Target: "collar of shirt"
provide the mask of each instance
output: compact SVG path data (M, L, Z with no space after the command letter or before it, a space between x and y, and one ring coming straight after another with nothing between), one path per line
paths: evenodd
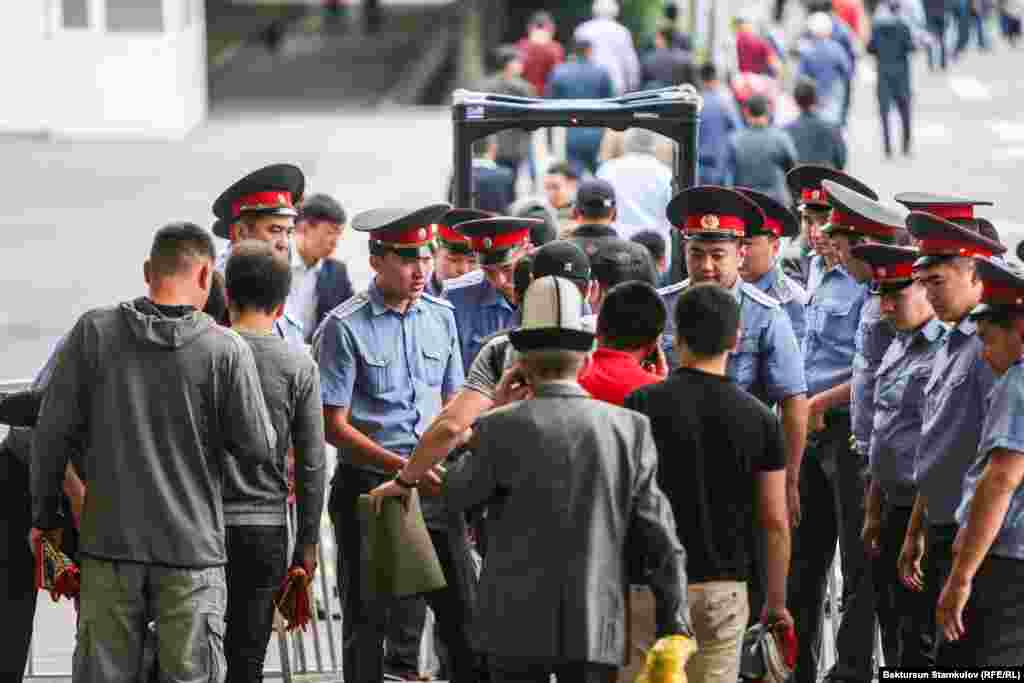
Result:
M922 338L928 342L934 342L945 333L947 328L941 321L933 317L914 332L913 338L916 339Z
M504 295L500 292L489 282L485 280L486 286L480 300L480 306L502 306L511 311L516 310L514 306L506 299Z
M969 318L968 316L965 316L957 325L953 326L952 331L965 337L973 336L977 331L977 323Z
M291 252L291 268L301 273L312 272L318 272L322 267L323 263L323 259L319 259L312 266L308 266L300 254L298 248L293 245Z
M389 306L385 303L384 296L378 285L375 277L368 288L368 294L370 301L373 316L379 316L389 312L393 314L401 316L402 313ZM423 305L422 299L417 299L407 307L406 314L419 312Z
M497 168L497 164L493 160L485 158L474 158L472 161L472 165L476 167L480 167L493 169Z
M777 266L773 266L772 268L754 282L752 284L758 289L764 292L768 293L778 276Z

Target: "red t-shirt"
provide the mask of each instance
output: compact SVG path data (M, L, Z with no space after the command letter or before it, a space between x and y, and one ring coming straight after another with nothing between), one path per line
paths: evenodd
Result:
M772 75L770 61L773 51L768 41L751 31L740 31L736 36L736 45L738 66L741 73L746 72L759 74Z
M523 63L523 79L532 85L535 91L534 95L539 97L544 95L550 74L556 66L564 61L564 51L561 45L556 41L541 43L531 41L527 38L522 38L517 46L521 54Z
M601 347L594 352L589 362L579 375L578 382L592 397L621 406L628 395L638 388L662 381L663 378L644 369L636 359L627 352Z

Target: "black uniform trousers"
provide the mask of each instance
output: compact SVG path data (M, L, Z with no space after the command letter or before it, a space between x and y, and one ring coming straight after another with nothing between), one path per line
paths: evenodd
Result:
M963 619L966 632L961 640L954 642L943 642L939 649L938 666L964 668L987 667L1024 667L1024 561L989 555L982 563L974 579L971 594L963 614Z
M803 514L801 523L793 535L793 549L788 588L790 610L794 617L799 650L795 674L796 683L816 683L822 634L823 606L829 573L839 539L843 579L841 622L836 639L837 662L827 676L833 680L870 682L874 674L873 659L875 628L875 597L870 563L864 551L861 539L867 464L865 459L850 448L850 420L848 412L826 415L826 429L810 436L801 469L800 490Z
M366 604L361 593L363 563L362 554L362 531L357 508L358 498L389 479L385 476L339 463L334 478L328 506L335 532L338 555L337 567L343 618L343 662L345 683L379 683L383 677L383 647L389 614L395 602ZM473 597L471 582L468 577L469 553L464 527L445 530L430 529L431 539L448 584L446 588L426 594L424 598L436 615L440 636L450 658L451 680L455 683L474 683L479 679L477 662L469 642L468 629Z
M898 507L883 502L880 541L880 553L873 563L873 575L875 586L878 618L881 627L883 652L886 665L919 668L929 668L935 665L935 629L934 604L928 602L926 593L913 591L905 587L900 580L897 563L913 507Z
M31 524L31 505L28 467L4 449L0 449L0 500L4 500L5 512L0 517L0 576L0 593L3 597L0 608L5 624L4 644L0 649L0 680L20 680L25 670L34 621L37 593L34 582L34 561L28 540Z
M582 662L569 662L513 657L490 656L491 683L549 683L552 674L559 683L613 683L618 671L618 667L601 664Z
M938 630L935 618L935 612L941 592L951 572L953 560L952 548L959 526L955 524L931 525L927 528L927 541L926 554L924 562L924 591L927 602L930 606L930 617L929 627L934 636L934 650L936 654L941 644L942 637Z
M876 86L885 155L892 155L892 142L890 112L894 104L900 120L902 137L902 150L904 154L909 153L911 145L911 97L909 81L909 74L888 74L879 68L878 78Z

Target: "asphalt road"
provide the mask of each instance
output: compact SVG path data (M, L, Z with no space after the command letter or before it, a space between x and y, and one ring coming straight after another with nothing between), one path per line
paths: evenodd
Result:
M427 109L304 111L300 100L221 108L210 122L181 143L59 142L25 139L3 140L8 192L0 210L0 242L3 252L0 288L7 296L0 313L0 379L31 376L57 338L86 310L143 293L142 265L154 229L171 220L211 221L210 205L218 193L242 174L270 162L291 161L306 170L309 192L328 192L339 198L351 214L378 206L416 206L441 199L451 163L451 126L446 109ZM948 192L990 200L996 204L979 213L993 220L1011 251L1024 236L1024 194L1015 187L1016 170L1024 155L1024 124L1018 114L1024 94L1017 85L1020 54L1000 45L993 54L970 53L947 74L929 74L917 58L914 156L884 160L870 68L862 69L848 136L851 149L850 171L877 189L884 201L901 191ZM55 674L69 671L73 640L73 612L41 596L36 628L36 672ZM350 232L345 236L338 255L347 260L357 285L365 285L369 277L364 237ZM276 647L270 647L270 665L276 665Z

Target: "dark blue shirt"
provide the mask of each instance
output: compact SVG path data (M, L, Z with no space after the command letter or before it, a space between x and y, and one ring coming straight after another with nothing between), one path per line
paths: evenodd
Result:
M855 341L855 352L851 385L851 424L855 450L862 455L867 455L874 421L875 401L875 375L886 353L896 336L896 330L890 323L882 318L880 307L881 301L879 295L869 295L862 306L860 323Z
M699 166L698 170L699 182L703 184L720 184L725 174L726 157L728 142L732 133L744 127L735 105L727 91L720 89L703 91L703 106L700 116L698 138L699 149L698 156Z
M468 371L479 351L493 334L511 327L516 317L516 308L496 289L487 281L482 270L477 270L458 278L446 281L446 294L448 301L454 306L454 314L460 341L464 373Z

